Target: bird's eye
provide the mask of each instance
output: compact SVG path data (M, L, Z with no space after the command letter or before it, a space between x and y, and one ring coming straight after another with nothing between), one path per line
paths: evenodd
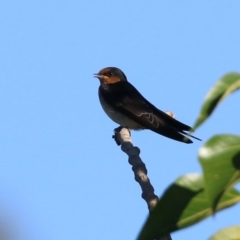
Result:
M109 72L108 76L109 74L109 78L110 77L114 75L113 72Z

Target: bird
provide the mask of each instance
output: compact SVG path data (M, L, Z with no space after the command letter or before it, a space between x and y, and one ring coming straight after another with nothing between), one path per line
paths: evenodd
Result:
M127 79L126 75L118 68L114 67L105 67L93 76L98 78L100 82L98 93L100 102L103 109L110 119L111 119L122 127L132 130L140 130L147 129L164 136L174 140L189 144L193 142L189 137L199 140L202 140L189 134L185 131L194 131L191 127L175 119L156 107L145 98L142 95Z

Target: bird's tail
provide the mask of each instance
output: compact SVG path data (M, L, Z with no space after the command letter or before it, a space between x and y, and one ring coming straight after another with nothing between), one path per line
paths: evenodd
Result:
M157 129L151 129L154 131L162 135L177 141L189 144L194 142L190 139L187 137L191 137L197 140L201 140L200 141L202 140L192 135L181 130L180 131L174 128L170 127L166 128L166 125L165 128Z
M202 141L201 139L194 136L190 134L183 131L182 132L183 134L187 136L191 137L197 140ZM192 129L192 131L193 131L193 130Z

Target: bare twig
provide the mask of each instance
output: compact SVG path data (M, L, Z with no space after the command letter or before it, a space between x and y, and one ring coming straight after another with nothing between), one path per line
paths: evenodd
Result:
M130 130L126 128L124 128L118 127L120 128L115 129L115 134L113 137L118 145L121 145L121 148L129 157L128 161L132 167L133 173L134 171L135 180L139 183L142 190L142 197L146 202L148 206L149 211L153 209L156 205L158 201L158 199L157 195L155 195L153 186L151 184L149 179L147 175L147 170L145 165L141 159L139 155L140 155L140 149L137 147L133 146L133 145L130 134ZM168 234L163 237L158 240L171 240L171 238L170 234Z

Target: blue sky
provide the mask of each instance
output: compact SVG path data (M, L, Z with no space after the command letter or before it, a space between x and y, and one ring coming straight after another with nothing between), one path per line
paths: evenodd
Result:
M124 1L26 1L10 1L1 2L0 13L0 109L1 113L0 130L0 219L17 239L36 240L48 239L55 240L96 238L100 239L129 240L135 239L148 213L146 204L141 198L140 188L134 179L127 157L115 144L111 138L113 129L117 126L105 114L101 108L97 94L99 83L92 75L107 66L119 67L144 96L162 110L171 110L180 121L192 125L197 117L204 97L209 89L221 76L231 71L240 71L240 30L239 1L187 1L175 2L154 1L150 2ZM170 183L183 174L202 171L197 160L198 150L204 143L196 141L191 145L175 142L149 131L132 132L133 143L141 149L141 156L147 167L148 173L157 195L161 195ZM235 93L222 103L207 122L196 131L195 135L205 140L217 133L228 133L239 134L239 111L240 93ZM202 240L223 227L239 223L240 205L236 205L194 226L172 234L174 240L189 239Z

